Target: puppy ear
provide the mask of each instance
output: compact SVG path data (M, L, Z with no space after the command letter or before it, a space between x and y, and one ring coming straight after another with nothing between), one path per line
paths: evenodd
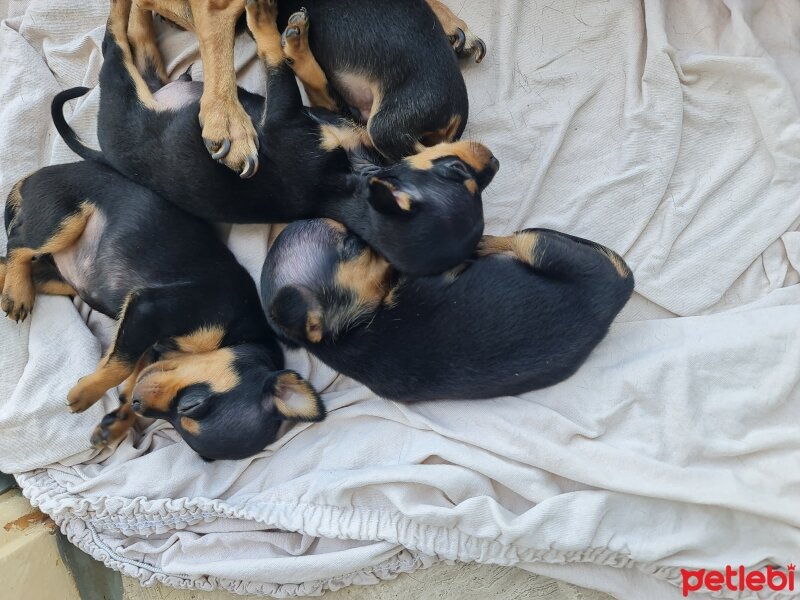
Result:
M291 370L285 370L278 373L274 380L274 386L272 392L275 407L283 418L291 420L311 422L316 422L324 420L326 411L320 397L311 385L297 373Z
M314 296L312 292L303 286L285 286L278 291L269 308L270 319L284 331L294 341L298 343L310 342L315 343L321 342L324 334L324 319L321 306Z
M412 210L413 204L412 197L407 193L399 190L390 182L372 176L369 180L369 202L376 211L386 214L407 214Z

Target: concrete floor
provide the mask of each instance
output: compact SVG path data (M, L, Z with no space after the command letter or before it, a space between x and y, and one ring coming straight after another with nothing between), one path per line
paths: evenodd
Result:
M401 599L430 600L522 600L535 599L558 600L613 600L610 596L513 568L472 564L447 565L440 563L429 569L401 575L397 579L372 586L353 586L324 594L324 600L397 600ZM176 590L161 586L142 588L137 581L126 577L123 581L124 600L232 600L240 596L221 592L207 592Z

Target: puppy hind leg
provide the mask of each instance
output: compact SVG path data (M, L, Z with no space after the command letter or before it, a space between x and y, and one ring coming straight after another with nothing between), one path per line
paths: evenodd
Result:
M439 0L427 0L428 4L441 24L456 54L462 57L475 56L475 63L480 63L486 55L486 45L479 37L474 34L463 20L459 18L444 4Z
M329 83L326 76L309 47L308 38L309 19L306 10L301 10L290 16L287 26L281 38L284 53L295 74L303 85L309 100L312 106L325 108L333 112L338 112L338 105L331 95Z
M257 45L257 52L267 71L267 95L266 108L262 121L258 124L259 129L269 131L272 125L280 123L300 111L303 107L301 95L296 82L295 75L287 63L281 45L281 35L277 26L277 0L250 0L246 7L247 23Z
M94 208L89 202L82 202L53 226L42 224L38 228L31 224L20 223L16 219L9 229L8 255L6 261L0 308L4 311L9 318L18 322L24 320L32 310L35 298L36 289L33 277L32 262L37 257L66 249L80 237Z
M59 296L74 296L78 295L76 290L68 283L63 278L57 268L51 256L48 255L39 257L32 265L31 273L36 293Z
M134 5L131 10L127 33L132 49L134 64L145 80L152 93L167 83L168 79L162 55L158 47L152 14L149 10L142 9Z
M104 42L104 59L107 64L101 73L101 88L103 84L103 73L115 72L115 62L119 62L134 89L136 97L141 104L156 111L159 107L153 96L151 91L135 63L128 36L129 26L133 7L132 0L111 0L111 8L107 22L106 35ZM140 18L137 8L136 20Z
M246 7L247 24L256 42L258 56L265 64L269 70L276 69L284 63L284 53L281 44L281 35L277 26L277 0L248 0Z

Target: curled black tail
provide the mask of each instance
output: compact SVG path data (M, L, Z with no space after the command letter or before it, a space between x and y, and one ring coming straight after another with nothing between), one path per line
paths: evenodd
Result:
M83 87L76 87L64 90L56 95L51 104L51 116L54 124L59 134L70 149L82 158L88 160L93 160L108 165L108 163L102 153L86 146L75 132L69 125L64 118L63 109L64 105L69 101L82 96L89 92L91 88Z

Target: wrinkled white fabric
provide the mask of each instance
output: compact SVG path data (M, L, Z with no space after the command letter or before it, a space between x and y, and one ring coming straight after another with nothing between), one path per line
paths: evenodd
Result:
M78 377L92 371L108 333L108 320L65 298L40 297L28 324L0 323L0 469L17 473L26 495L54 518L74 542L107 564L148 583L287 596L316 594L354 583L371 583L445 559L515 565L632 599L680 597L680 569L800 561L800 231L800 4L794 0L604 0L473 0L449 3L486 40L490 52L482 64L464 66L472 106L467 135L486 143L501 160L501 171L484 196L488 233L503 233L527 226L551 227L599 241L623 253L636 273L637 293L605 340L575 376L558 386L516 398L403 406L383 400L298 351L287 359L321 391L331 416L323 424L296 426L261 454L247 461L204 463L162 422L142 426L113 452L93 456L88 438L103 411L115 406L114 394L83 415L70 415L64 406L65 393ZM45 164L75 160L50 125L49 101L59 89L97 83L106 2L0 0L0 125L0 194L3 198L17 179ZM234 226L225 234L238 258L257 277L267 249L268 226ZM162 46L173 78L190 66L201 77L195 37L160 24ZM255 91L264 86L251 39L240 38L235 59L242 83ZM70 121L83 138L93 143L97 90L70 105Z

